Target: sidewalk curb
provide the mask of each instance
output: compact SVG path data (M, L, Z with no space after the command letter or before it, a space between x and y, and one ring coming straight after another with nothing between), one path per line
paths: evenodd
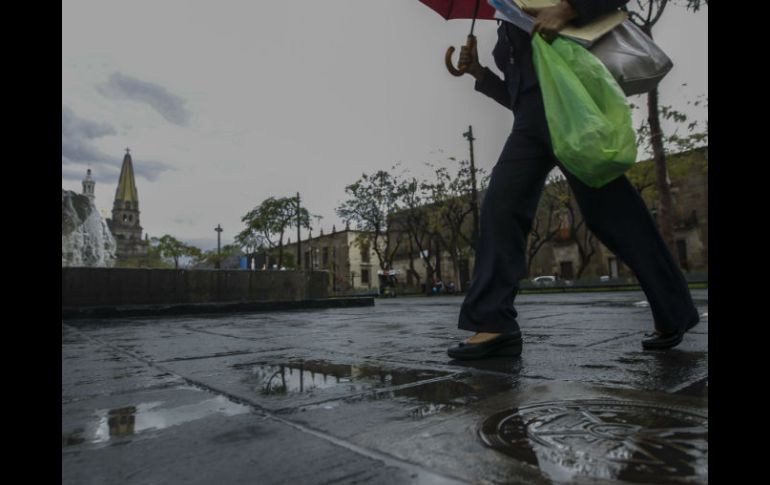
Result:
M62 307L62 319L134 317L149 316L165 316L222 313L258 312L334 308L374 306L374 297L357 297L355 298L334 298L311 300L289 301L239 302L204 303L188 304L104 306Z

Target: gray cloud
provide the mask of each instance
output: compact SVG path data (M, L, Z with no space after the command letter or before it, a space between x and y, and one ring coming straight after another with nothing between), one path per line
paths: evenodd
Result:
M103 183L112 184L116 183L119 177L119 168L107 166L100 166L96 168L91 164L92 176L96 182ZM62 180L80 181L85 177L87 166L70 165L70 166L62 166Z
M134 162L134 171L137 176L141 176L150 182L155 181L164 171L176 170L168 164L162 162L142 160L139 163Z
M115 99L126 99L146 103L170 122L177 125L187 126L191 117L191 113L185 106L186 101L182 98L171 93L162 86L125 75L119 72L114 72L108 82L96 87L100 93L107 97Z
M78 118L70 108L62 106L62 131L63 135L70 135L76 133L86 138L92 139L108 135L114 135L118 133L112 126L105 123L99 123Z
M91 145L91 141L104 136L117 134L116 130L108 124L95 122L78 118L70 108L62 105L62 164L81 162L104 163L109 157L102 153L98 149Z
M92 169L92 174L95 180L101 182L116 183L122 162L122 156L109 156L92 144L94 140L105 136L117 134L116 130L109 125L79 118L70 108L62 105L62 180L82 180L89 165ZM141 163L134 163L135 174L144 178L149 181L155 181L161 173L174 169L169 165L163 162L141 160Z

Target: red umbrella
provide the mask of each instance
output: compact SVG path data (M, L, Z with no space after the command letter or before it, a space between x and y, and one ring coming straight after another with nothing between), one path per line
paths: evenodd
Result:
M421 2L437 12L446 19L473 19L470 33L467 39L466 46L471 50L475 45L476 39L473 33L476 18L494 20L495 9L485 1L475 0L420 0ZM452 65L451 57L455 49L452 45L447 50L445 57L445 63L450 73L456 76L461 76L465 71L457 69Z
M476 19L474 18L494 20L495 9L485 1L483 3L478 0L419 0L438 13L447 20L452 19ZM474 9L478 9L477 13L474 13Z

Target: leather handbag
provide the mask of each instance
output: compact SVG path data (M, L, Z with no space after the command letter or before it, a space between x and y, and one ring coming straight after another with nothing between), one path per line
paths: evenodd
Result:
M567 36L587 49L602 61L618 83L626 96L646 93L655 88L658 84L673 67L673 62L643 31L630 20L626 20L593 42ZM528 32L532 30L533 18L522 12L515 0L486 0L496 9L495 18L507 21Z
M655 88L658 84L673 67L673 62L643 31L630 20L626 20L609 32L594 42L588 49L593 54L605 65L616 80L627 97L648 92Z

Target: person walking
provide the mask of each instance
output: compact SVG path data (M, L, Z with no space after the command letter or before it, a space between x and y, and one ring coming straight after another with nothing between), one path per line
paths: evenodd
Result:
M684 276L671 255L642 199L624 175L599 188L591 188L569 173L555 158L546 120L542 97L532 59L531 35L540 35L549 42L569 23L580 26L625 4L629 0L562 0L558 5L537 9L524 9L535 18L531 34L505 21L499 22L497 42L492 52L495 63L503 75L503 79L479 63L475 48L462 47L458 67L475 78L475 89L513 111L514 121L512 130L493 169L481 209L480 236L472 281L460 310L458 328L475 333L471 337L447 351L451 358L465 360L504 355L510 356L521 355L522 339L513 304L520 280L526 276L526 242L547 175L556 166L560 167L574 194L587 226L605 246L627 264L637 277L650 305L656 330L641 342L644 349L666 349L679 345L685 332L697 324L699 317Z

